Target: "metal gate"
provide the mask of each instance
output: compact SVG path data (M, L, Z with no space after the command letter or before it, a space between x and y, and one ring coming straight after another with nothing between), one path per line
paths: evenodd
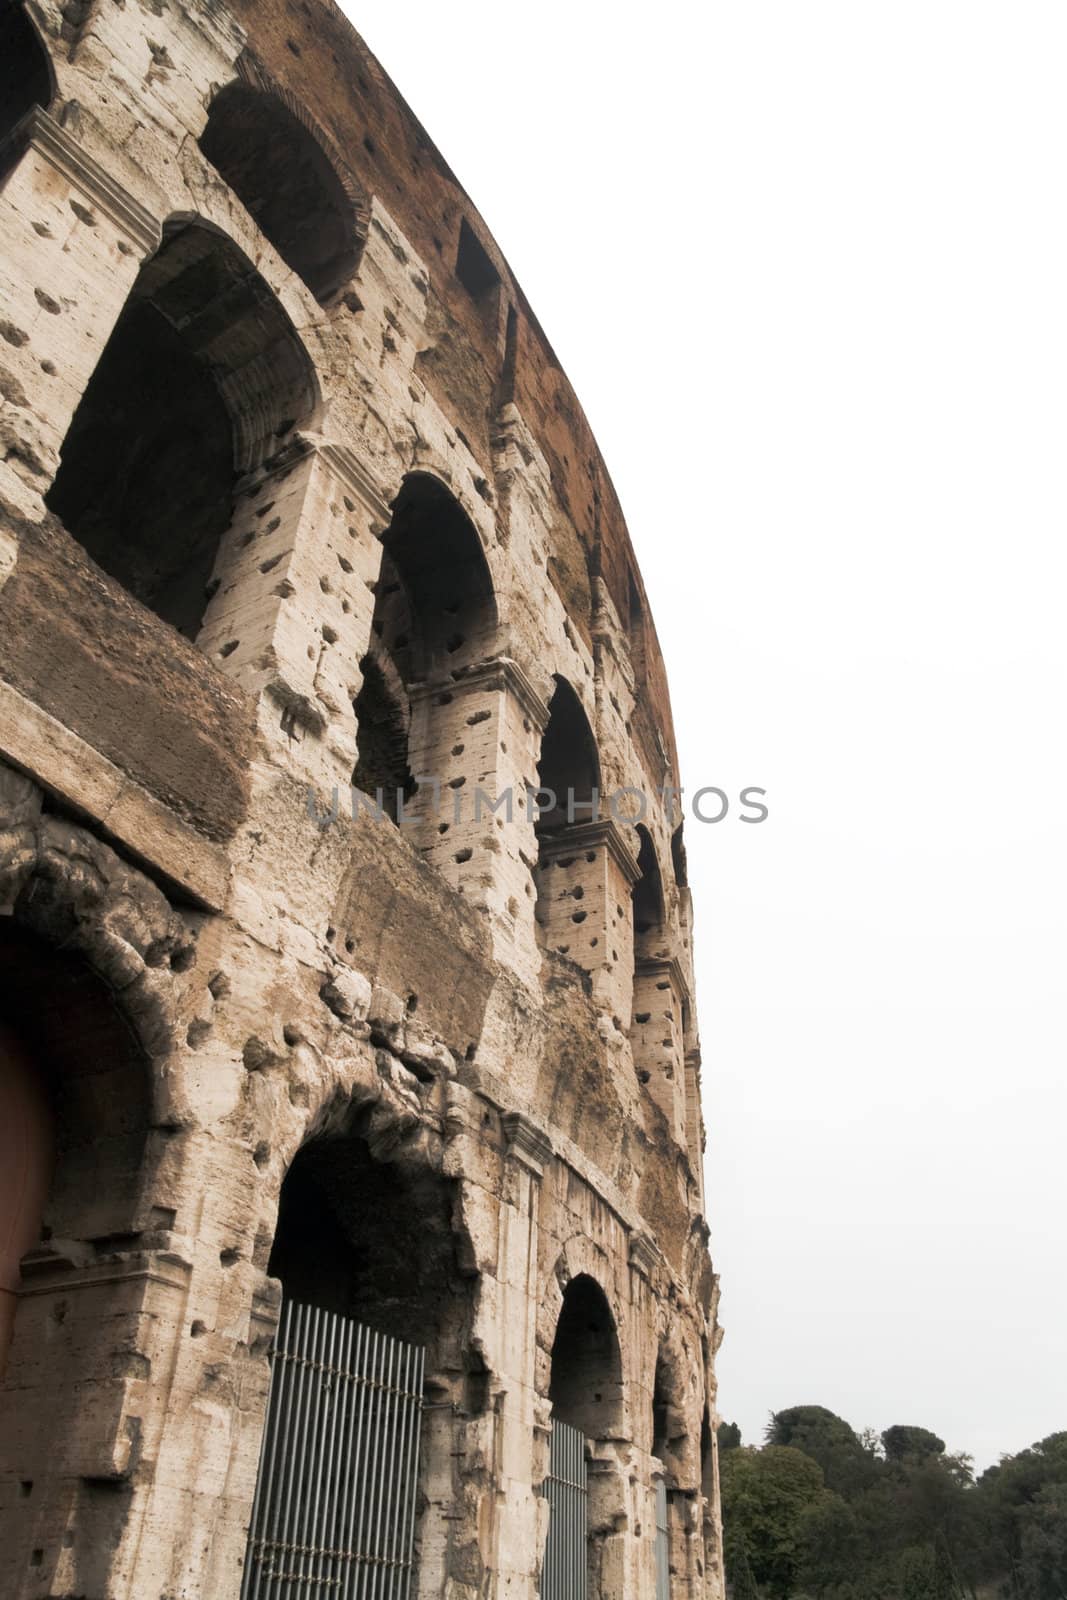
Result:
M545 1483L545 1495L549 1503L549 1523L540 1590L541 1600L587 1600L587 1511L588 1497L584 1434L567 1424L554 1420L550 1437L549 1471Z
M669 1537L669 1520L667 1491L665 1481L660 1479L655 1482L655 1516L656 1534L655 1557L656 1579L656 1600L670 1600Z
M286 1300L275 1343L269 1399L241 1595L246 1600L405 1600L411 1588L415 1493L421 1420L424 1350L368 1329L349 1318Z

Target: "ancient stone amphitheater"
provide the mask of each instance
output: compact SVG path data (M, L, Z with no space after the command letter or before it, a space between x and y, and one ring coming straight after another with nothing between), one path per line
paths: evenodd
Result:
M685 1600L722 1595L715 1441L716 1283L707 1251L689 899L665 674L622 514L583 412L493 238L416 119L331 0L27 0L0 13L0 1592L14 1600L285 1600L326 1595L455 1600Z

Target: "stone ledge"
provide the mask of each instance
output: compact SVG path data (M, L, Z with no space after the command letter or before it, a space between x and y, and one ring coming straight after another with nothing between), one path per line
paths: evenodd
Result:
M548 830L540 836L541 865L546 867L554 864L559 857L575 855L585 851L605 848L631 887L640 879L640 872L636 856L622 827L614 819L606 818L595 821L578 822L556 829Z
M503 1129L507 1143L507 1154L520 1160L537 1176L541 1176L553 1156L553 1145L549 1136L538 1124L521 1112L513 1111L504 1114L501 1119Z
M230 871L229 859L221 849L200 837L194 830L84 740L7 683L0 681L0 755L99 825L101 829L211 912L223 909Z
M91 156L78 143L75 139L40 106L35 106L19 123L5 142L0 168L5 168L27 148L35 148L52 167L78 189L146 256L158 249L162 236L161 223Z
M691 999L689 985L683 968L676 955L639 958L635 964L635 975L655 979L664 978L672 984L684 1000Z

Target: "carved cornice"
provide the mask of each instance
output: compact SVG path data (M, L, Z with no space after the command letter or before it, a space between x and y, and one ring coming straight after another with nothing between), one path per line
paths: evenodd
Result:
M648 1281L665 1260L662 1253L650 1236L642 1233L635 1233L631 1235L629 1247L629 1264Z
M676 956L639 958L635 964L635 976L657 979L666 979L683 999L690 999L690 991L684 970Z
M107 1284L151 1282L175 1290L186 1291L192 1268L190 1263L172 1251L136 1252L91 1263L76 1260L50 1245L40 1245L23 1258L20 1294L25 1297L54 1293L58 1282L64 1293L97 1288Z
M520 1161L539 1178L555 1153L548 1134L523 1113L513 1111L502 1115L501 1122L507 1144L507 1155Z
M378 483L350 447L315 435L305 434L304 438L330 472L335 476L347 492L364 506L383 528L389 524L391 512Z
M6 167L22 150L32 147L61 175L81 192L95 209L103 213L145 257L159 248L162 236L161 223L137 200L42 107L36 106L22 118L5 143L0 167Z
M629 887L637 883L641 875L636 856L630 847L625 831L611 817L593 822L577 823L540 835L539 851L542 864L547 865L559 858L594 849L605 848L626 879Z
M513 698L539 736L547 725L549 715L548 708L522 667L512 658L500 655L459 670L455 675L418 685L411 692L411 699L424 699L440 694L472 691L503 692Z

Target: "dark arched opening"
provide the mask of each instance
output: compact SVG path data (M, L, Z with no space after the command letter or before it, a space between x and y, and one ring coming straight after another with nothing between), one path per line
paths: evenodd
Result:
M356 1319L384 1334L426 1342L434 1324L434 1310L447 1301L457 1271L451 1223L451 1204L447 1186L431 1174L373 1160L366 1141L355 1135L314 1138L298 1152L283 1183L276 1230L268 1268L270 1275L280 1279L287 1297Z
M635 963L654 956L662 947L664 931L664 900L661 875L654 846L648 829L639 823L636 829L639 843L638 856L639 877L632 892L632 904Z
M671 843L672 868L676 886L680 888L688 887L687 861L683 829L683 825L679 824L672 834Z
M415 697L415 690L428 683L446 684L454 673L485 657L491 649L498 620L491 575L477 530L457 500L438 479L417 472L405 478L383 537L382 563L376 584L371 649L363 663L364 681L356 701L357 739L356 787L372 795L383 789L383 808L395 817L397 789L408 799L416 790L411 771L436 778L442 786L453 773L456 756L451 698L447 691Z
M393 515L382 541L387 562L383 561L382 578L376 593L375 629L381 621L384 639L406 683L434 678L479 658L496 627L497 615L491 576L480 537L470 518L444 484L429 474L414 473L407 476L392 506ZM392 584L397 583L404 600L398 605Z
M356 204L323 145L298 114L273 93L238 81L222 89L213 101L199 144L202 150L285 261L296 272L320 302L326 302L351 279L357 268L362 240L357 219Z
M564 678L556 677L537 770L539 792L535 824L538 848L535 914L538 938L543 947L564 955L584 966L596 963L602 928L598 923L596 933L585 926L595 887L595 850L574 850L575 828L598 820L600 773L598 752L590 724L576 692Z
M58 952L9 917L0 919L0 1023L25 1088L25 1072L32 1072L36 1115L47 1119L50 1171L34 1237L87 1240L130 1232L137 1206L150 1109L149 1076L143 1051L107 986L79 957Z
M670 1404L668 1372L662 1352L657 1355L652 1402L652 1440L651 1453L662 1461L666 1454L670 1437Z
M333 1592L384 1570L409 1577L420 1503L425 1517L429 1496L420 1487L420 1464L452 1452L447 1434L423 1449L423 1396L427 1358L434 1370L443 1343L461 1347L463 1337L449 1321L464 1303L451 1225L452 1197L449 1183L425 1167L376 1161L357 1116L342 1111L350 1130L316 1136L297 1153L284 1181L268 1272L282 1281L283 1299L247 1555L246 1592L258 1593L259 1578L270 1579L297 1541L319 1545L318 1582ZM328 1418L333 1448L325 1456L317 1449L315 1429L291 1430L292 1396L298 1390L312 1418Z
M78 1504L74 1547L61 1552L102 1593L106 1530L79 1498L86 1474L104 1470L120 1447L111 1431L128 1377L149 1364L140 1351L143 1327L130 1269L150 1217L144 1194L151 1096L148 1060L107 986L81 958L56 949L7 916L0 921L0 1306L0 1502L14 1513L4 1516L0 1582L25 1569L32 1544L48 1545L34 1556L47 1586L60 1542L39 1539L51 1515L59 1528ZM35 1495L32 1507L15 1504L15 1483Z
M545 1494L549 1502L548 1537L543 1560L541 1594L551 1600L568 1600L577 1593L594 1600L616 1591L610 1575L616 1574L621 1528L625 1526L625 1492L622 1474L610 1462L613 1441L622 1440L624 1420L622 1364L616 1325L605 1293L591 1276L582 1273L571 1280L565 1289L552 1349L550 1389L552 1420ZM589 1442L594 1442L599 1471L590 1475L586 1465Z
M552 1350L550 1393L553 1417L577 1429L588 1438L606 1440L621 1436L623 1383L621 1356L615 1322L605 1293L591 1276L583 1273L570 1281L565 1291Z
M647 827L636 825L639 875L632 892L633 941L633 971L630 1039L635 1070L639 1081L648 1087L681 1140L685 1135L684 1034L681 1018L683 1001L677 963L672 960L668 935L662 877L653 841Z
M189 222L166 228L160 249L143 266L73 418L61 451L61 465L45 502L99 565L148 608L191 639L200 629L220 539L230 523L237 475L276 452L284 435L311 415L317 390L311 364L283 308L232 240L202 225Z
M538 820L538 832L547 833L576 821L585 823L594 817L590 807L600 783L599 757L591 727L576 692L566 680L557 676L549 707L549 717L542 742L538 771L539 787L555 796L555 805L544 809Z
M48 52L21 4L8 0L0 11L0 143L4 140L33 106L49 107L54 95L54 79Z

